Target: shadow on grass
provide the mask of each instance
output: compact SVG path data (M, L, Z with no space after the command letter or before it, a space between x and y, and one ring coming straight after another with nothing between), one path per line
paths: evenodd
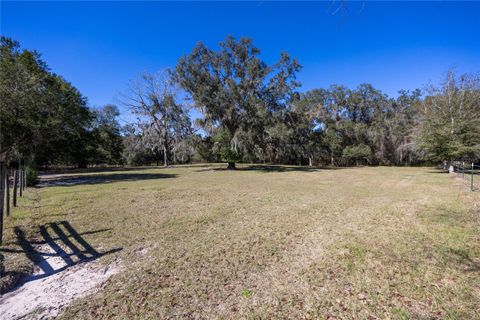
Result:
M443 174L462 175L468 176L472 175L472 173L471 169L467 168L466 167L464 172L460 171L455 171L454 173L450 173L448 170L442 169L438 168L440 169L433 169L428 171L428 173L437 174ZM473 174L475 176L480 175L480 170L478 169L474 169Z
M459 178L463 180L463 181L466 185L471 191L479 191L480 189L480 170L478 169L474 169L472 173L471 169L466 168L464 172L460 171L455 171L454 173L450 173L448 170L440 169L433 169L429 171L426 171L430 174L435 174L448 175L454 178ZM472 183L472 178L473 180L473 186Z
M51 223L38 227L42 237L42 241L29 241L26 237L24 231L18 227L13 228L17 238L17 243L21 250L7 249L0 249L0 252L19 253L25 254L30 261L36 266L39 271L32 274L21 274L17 276L15 283L10 283L8 287L2 288L4 294L17 286L32 281L48 277L63 271L73 266L83 263L95 260L103 256L120 251L123 248L116 248L103 252L99 252L92 247L81 235L92 234L107 231L111 229L104 229L79 233L66 221L62 221L57 223Z
M457 261L458 262L465 267L464 271L471 272L480 272L480 262L477 262L473 260L470 256L467 251L460 249L449 249L449 252L454 255Z
M176 178L177 174L157 173L113 173L111 174L103 174L83 175L43 177L37 185L37 187L60 186L69 186L86 185L101 184L117 182L131 181L152 180L159 179Z
M212 167L204 169L197 170L194 172L217 171L256 171L268 173L273 172L318 172L324 170L339 170L348 168L352 167L315 167L287 165L249 165L247 166L242 166L238 167L234 170L231 170L226 167Z
M427 172L427 173L434 174L449 174L448 170L440 169L432 169L428 171Z
M71 174L95 173L108 172L123 172L149 170L167 169L178 168L192 168L211 167L217 165L221 165L221 163L194 163L190 164L178 164L170 165L166 167L162 165L149 165L134 167L129 166L123 167L104 167L82 168L68 168L54 169L40 170L39 174L44 175Z
M41 170L40 173L42 175L47 174L45 175L56 174L74 174L76 173L81 174L86 173L109 172L116 172L135 171L150 170L155 169L159 169L166 168L163 166L139 166L137 167L105 167L83 168L69 168L55 169Z

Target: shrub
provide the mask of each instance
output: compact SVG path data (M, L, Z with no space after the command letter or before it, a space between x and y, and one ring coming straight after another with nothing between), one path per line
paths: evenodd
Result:
M347 164L350 164L350 161L356 161L357 166L358 165L360 161L364 160L368 163L370 156L371 158L372 152L370 148L370 147L364 144L360 144L352 146L348 146L344 149L342 153L342 157L347 160Z
M28 166L26 168L26 183L28 187L34 186L38 181L38 172L35 168Z

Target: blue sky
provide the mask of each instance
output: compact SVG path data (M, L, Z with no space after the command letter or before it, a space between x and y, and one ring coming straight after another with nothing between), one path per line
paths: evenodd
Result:
M199 40L214 48L227 35L251 37L260 49L262 58L269 63L276 61L281 51L287 51L304 66L297 79L303 84L301 91L336 84L342 84L353 87L361 83L369 83L393 97L399 89L423 88L428 82L438 83L445 71L452 66L460 72L480 72L480 2L347 2L346 10L338 10L340 1L314 2L176 2L7 2L1 1L1 34L19 40L23 48L39 50L53 71L63 76L72 83L88 98L90 107L116 102L119 93L126 90L128 82L144 71L155 71L162 68L173 67L180 56L189 53Z

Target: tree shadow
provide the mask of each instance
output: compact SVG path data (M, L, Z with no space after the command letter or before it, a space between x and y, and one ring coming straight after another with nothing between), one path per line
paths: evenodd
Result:
M222 165L222 163L194 163L190 164L176 164L168 167L171 168L208 168L212 168L216 166Z
M194 172L217 171L256 171L265 173L284 172L317 172L325 170L337 170L346 169L352 167L331 167L327 166L321 167L317 167L286 165L258 165L254 165L240 166L235 169L236 170L231 170L226 167L212 167L204 169L197 170Z
M80 168L62 168L42 170L40 171L40 175L51 175L74 174L96 173L105 172L117 172L151 170L179 168L190 168L211 167L222 163L191 163L189 164L177 164L169 165L166 167L162 165L150 165L136 166L121 167L102 167Z
M74 229L68 221L62 221L55 223L50 223L45 225L39 226L39 230L42 237L42 241L29 241L26 237L24 231L19 227L14 227L18 245L22 250L0 249L0 252L21 253L25 254L38 270L32 274L25 275L15 283L11 284L9 288L5 288L5 293L12 290L13 288L31 281L45 278L56 274L81 263L92 261L109 254L121 251L123 248L116 248L103 252L99 252L92 247L82 236L83 235L108 231L109 229L104 229L79 233Z
M452 173L449 172L448 169L438 168L434 169L432 169L426 172L436 174L452 174ZM464 174L465 176L469 175L468 176L472 175L472 170L470 169L472 168L466 167L464 171L459 170L454 172L453 174L454 174L460 175ZM474 169L473 174L475 176L480 175L480 169Z
M457 262L465 267L464 271L469 272L480 272L480 262L477 262L472 259L468 253L468 252L462 249L449 249L448 251L455 256Z
M40 171L40 175L75 174L91 173L104 172L116 172L135 171L150 170L155 169L159 169L166 168L163 166L139 166L137 167L103 167L81 168L71 168L49 169Z
M107 183L131 181L150 180L160 179L175 178L179 175L175 174L159 173L114 173L112 174L103 174L81 175L56 176L43 178L37 185L38 188L53 186L69 186L86 185L103 184Z
M449 171L448 170L440 169L432 169L428 171L427 172L427 173L434 174L449 174Z
M267 173L272 172L316 172L320 170L320 168L318 167L310 167L296 166L274 165L248 165L250 166L242 167L241 167L236 170L243 171L258 171Z

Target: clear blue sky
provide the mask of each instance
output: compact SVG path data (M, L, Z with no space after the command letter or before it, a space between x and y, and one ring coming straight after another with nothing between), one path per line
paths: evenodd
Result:
M1 2L1 34L19 40L24 48L38 50L54 72L63 76L72 83L88 98L90 107L115 102L119 92L126 91L127 82L143 71L155 71L161 68L173 67L180 56L189 52L199 40L214 48L227 35L252 37L265 62L274 62L282 51L287 51L304 66L298 77L303 85L301 90L327 86L334 83L353 87L361 83L370 83L392 97L400 89L421 88L430 81L436 84L448 68L455 66L459 72L480 72L480 2L348 2L346 11L338 10L339 1L317 2L209 2L205 3L131 2Z

